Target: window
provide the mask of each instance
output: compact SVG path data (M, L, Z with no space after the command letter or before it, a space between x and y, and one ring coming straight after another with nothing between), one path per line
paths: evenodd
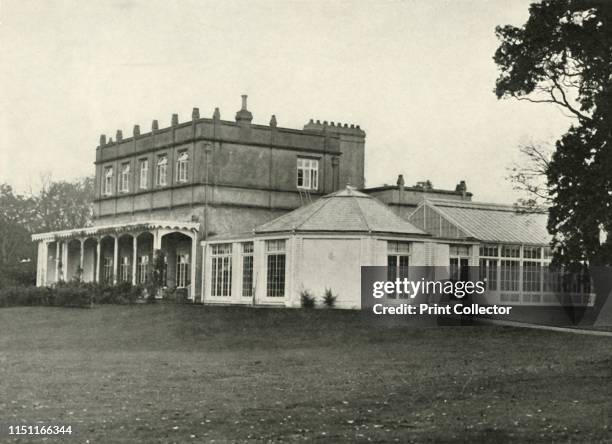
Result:
M242 245L242 297L253 297L253 242L243 242Z
M285 293L285 264L286 260L285 251L285 240L270 240L266 242L266 246L267 282L267 289L266 293L268 297L284 297Z
M387 244L388 255L387 260L387 280L394 281L398 278L402 279L409 278L409 268L410 242L388 241ZM402 298L407 298L410 296L404 292L399 295ZM395 299L398 295L394 293L387 296L390 298Z
M148 159L141 159L140 161L140 165L139 188L142 189L147 189L148 187Z
M497 275L498 263L497 259L493 259L481 258L479 262L479 280L485 282L486 289L494 291L497 290Z
M186 150L179 153L177 161L177 182L187 182L188 178L189 155Z
M176 282L176 288L184 288L190 285L190 261L189 254L177 254Z
M520 261L512 260L502 260L500 270L500 283L502 291L519 291L520 269Z
M103 276L104 282L111 283L112 283L113 279L113 257L109 256L105 256L103 262Z
M524 246L523 249L523 256L524 258L533 259L541 259L541 253L542 247Z
M501 252L501 256L504 257L519 258L520 256L520 246L516 245L503 245L502 248Z
M497 245L481 245L480 248L479 254L480 256L493 257L498 257L498 253L499 249Z
M231 297L232 265L232 244L227 243L225 244L218 244L212 245L212 256L211 260L212 264L211 281L211 296L218 297Z
M105 195L112 195L113 175L113 167L111 166L107 166L104 170L104 174L102 190L102 194Z
M297 187L301 189L310 190L318 190L318 172L319 162L317 159L299 158L297 160Z
M129 282L131 279L131 270L130 257L128 256L123 256L121 257L120 268L120 280L125 282Z
M119 179L119 191L123 193L128 192L129 190L129 182L130 168L130 164L131 163L127 162L121 165L121 171Z
M142 255L138 257L137 272L137 281L139 284L143 284L147 282L148 278L148 274L149 256L147 255Z
M166 154L158 156L156 171L156 182L158 186L167 186L167 166L168 160Z
M523 261L523 291L528 292L541 292L541 267L539 262L531 261Z

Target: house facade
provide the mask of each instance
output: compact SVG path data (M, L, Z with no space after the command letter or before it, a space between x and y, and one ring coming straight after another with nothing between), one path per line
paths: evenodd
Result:
M151 276L154 254L163 255L163 281L168 288L186 288L189 299L195 302L234 304L299 306L301 291L322 294L327 288L338 294L338 307L356 308L360 307L360 266L386 266L397 271L408 266L443 267L440 279L480 279L487 282L487 293L480 302L532 306L568 304L587 306L594 302L587 282L568 282L548 271L550 238L546 230L546 214L520 213L512 206L475 203L463 180L452 190L435 189L428 180L408 187L400 174L395 185L364 189L365 132L357 125L311 120L300 130L279 127L274 115L267 125L254 124L245 95L233 121L222 120L217 108L211 118L202 118L195 107L190 120L181 124L174 113L169 127L160 129L156 119L146 135L136 124L129 139L118 130L114 140L102 135L96 151L96 191L93 227L37 234L32 237L38 244L37 285L52 285L59 281L76 279L99 282L144 284Z

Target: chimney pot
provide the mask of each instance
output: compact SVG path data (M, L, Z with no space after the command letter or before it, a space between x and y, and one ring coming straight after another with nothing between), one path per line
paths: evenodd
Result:
M134 125L133 132L134 137L136 137L140 135L140 129L139 125Z
M178 114L174 113L176 114L172 114L171 122L171 126L177 126L178 124Z
M243 94L241 97L242 99L242 105L241 110L247 110L247 102L248 96Z
M122 130L117 130L116 133L116 140L117 142L121 142L122 140Z
M215 109L213 115L213 119L216 120L220 120L220 111L218 107L215 107Z
M192 111L192 120L196 120L200 118L199 108L195 107L194 107Z
M106 135L101 133L99 141L99 145L102 146L106 145Z
M277 127L277 120L274 114L273 116L272 114L271 118L270 123L269 123L271 127Z
M152 131L157 131L159 128L158 120L154 119L152 122Z

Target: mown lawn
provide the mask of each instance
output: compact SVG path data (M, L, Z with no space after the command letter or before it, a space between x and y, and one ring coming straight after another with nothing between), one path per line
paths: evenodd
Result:
M341 442L345 441L404 442L612 442L612 338L497 327L393 328L369 325L355 312L160 305L156 306L109 306L91 309L33 308L0 308L0 424L71 424L78 442L109 443L295 441ZM17 442L43 442L40 438ZM72 442L64 437L52 442ZM0 442L11 442L5 433Z

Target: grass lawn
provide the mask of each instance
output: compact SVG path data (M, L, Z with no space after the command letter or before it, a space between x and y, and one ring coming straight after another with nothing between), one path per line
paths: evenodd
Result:
M503 327L448 327L435 329L374 326L364 322L356 312L161 305L99 307L90 310L34 307L0 309L0 424L71 424L78 442L107 443L294 441L455 442L612 442L612 338ZM70 442L74 439L57 438L46 442ZM43 442L40 438L15 442ZM0 442L11 442L5 433Z

